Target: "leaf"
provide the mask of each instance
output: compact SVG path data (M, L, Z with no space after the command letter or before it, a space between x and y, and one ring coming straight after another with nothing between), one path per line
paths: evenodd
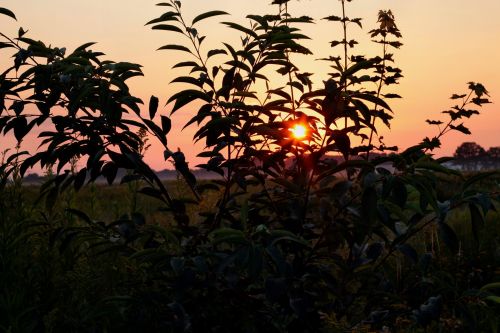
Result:
M103 175L104 176L105 176L109 185L111 185L114 181L117 175L118 169L115 163L111 162L110 162L106 164L105 164L101 171Z
M356 63L350 67L346 69L342 76L345 80L350 77L357 72L364 69L368 69L372 67L373 65L373 61L368 60L364 60Z
M493 302L497 304L500 304L500 297L498 296L487 296L485 299L485 300Z
M90 42L86 43L82 45L75 49L74 53L76 53L80 51L82 51L90 47L91 46L96 44L96 42Z
M431 125L440 125L444 123L442 121L438 121L432 120L427 119L426 122Z
M286 179L280 178L276 178L271 180L273 182L280 185L289 192L294 193L301 193L302 189L300 186L293 182Z
M190 49L184 46L175 44L167 44L169 45L165 45L157 49L160 50L175 50L182 51L186 52L191 53Z
M15 48L15 45L13 44L2 42L0 42L0 49L7 48Z
M331 137L335 142L336 147L338 148L339 152L341 152L345 160L347 161L349 157L351 145L350 139L348 135L348 134L341 130L334 130L332 133Z
M171 121L169 117L161 115L161 123L164 136L165 135L166 135L170 132L171 128Z
M179 92L170 97L166 104L176 101L175 102L174 106L171 112L172 114L179 109L197 99L203 100L207 102L211 102L211 97L205 93L201 91L191 89L187 89Z
M145 119L143 119L143 121L146 125L153 133L162 143L165 147L167 144L167 143L165 135L164 135L162 130L156 123L151 120Z
M418 254L417 252L411 245L407 244L402 244L397 247L398 250L410 259L416 264L418 261Z
M214 231L210 234L213 238L213 245L225 242L226 243L231 243L248 244L248 241L247 241L243 232L239 230L228 228L221 228Z
M83 212L82 211L70 208L68 208L64 210L72 215L74 215L80 219L84 221L90 225L92 224L92 221L88 215Z
M143 187L137 192L143 194L156 199L161 200L162 196L162 195L161 191L151 187Z
M154 118L157 111L158 110L159 100L157 97L152 95L150 99L149 106L149 115L151 120Z
M389 105L382 99L370 94L362 93L358 93L351 95L355 98L366 100L373 103L378 106L382 107L390 111L392 111Z
M82 168L76 175L73 184L76 191L80 190L83 185L84 184L87 177L87 170L86 168Z
M478 243L479 241L479 234L480 230L484 225L484 217L481 213L479 209L475 204L471 203L469 203L469 207L471 219L471 223L472 231L474 238Z
M19 143L25 136L29 131L30 129L28 125L27 120L25 117L17 117L11 121L13 125L15 138L16 138Z
M415 163L415 168L420 169L424 169L431 170L436 172L440 172L446 174L451 174L460 175L459 171L447 168L440 164L434 161L420 161Z
M184 268L185 262L184 258L174 257L170 259L170 264L176 274L180 275L182 272Z
M158 18L152 20L145 24L146 25L148 25L161 22L170 21L178 21L177 17L180 15L176 12L170 11L163 14Z
M215 11L210 11L199 15L194 18L192 22L192 25L204 19L216 16L223 15L228 15L228 13L224 11L214 10Z
M377 195L376 191L373 187L369 187L364 190L362 200L362 205L361 210L363 219L365 220L368 225L372 225L376 222L377 210Z
M341 17L332 15L333 16L330 16L323 18L324 20L333 21L342 21L342 18Z
M384 243L382 242L375 242L373 243L372 243L367 247L365 251L366 255L367 258L373 260L377 260L380 256L382 253L384 249Z
M500 289L500 282L496 282L492 283L485 285L479 289L482 291L486 291L492 289Z
M215 55L222 54L227 55L227 51L223 49L215 49L208 51L207 56L207 58L209 58Z
M406 204L408 196L407 190L405 184L400 179L396 179L394 182L392 190L392 198L395 203L402 208L404 208Z
M425 253L420 257L419 266L420 270L424 273L427 273L429 268L432 261L433 256L432 253Z
M389 94L382 95L386 98L390 99L399 98L403 98L400 95L392 93L387 93Z
M273 245L284 240L290 241L302 245L306 247L310 247L309 246L308 242L302 239L298 236L291 232L287 230L274 230L270 232L270 236L273 240L271 244Z
M172 80L170 83L187 83L201 88L203 85L203 81L200 80L196 78L189 76L181 76Z
M363 27L361 22L363 20L360 18L353 18L355 19L351 19L350 21L357 24L362 30Z
M59 196L59 189L58 187L54 187L49 190L45 200L45 209L48 211L52 211L52 209L56 203L57 200Z
M172 68L190 67L197 67L199 66L198 63L197 63L193 61L182 61L184 62L180 62L173 66Z
M489 172L479 173L469 178L463 185L462 190L464 191L474 184L484 179L491 177L491 176L500 175L500 172L498 171L491 171Z
M454 94L449 98L452 99L459 99L463 98L467 96L466 94L456 95L458 94Z
M17 19L15 15L11 10L1 7L0 8L0 14L2 14L10 17L17 21Z
M447 224L443 222L439 223L439 232L440 236L453 253L457 253L459 248L459 245L458 238L454 230Z
M253 280L258 277L262 269L263 263L262 253L262 249L260 246L256 246L252 244L252 245L248 247L248 254L247 271L248 277L252 280Z
M459 126L450 125L449 127L454 130L458 131L467 135L470 135L471 133L471 131L462 124L457 125Z
M183 33L183 32L179 27L172 25L163 24L159 24L152 27L153 30L157 30L172 31L176 32Z
M395 231L398 236L401 236L406 234L408 230L408 226L403 222L396 222L394 226Z
M253 37L254 38L258 38L258 36L256 32L250 29L240 25L236 23L230 22L223 22L221 23L231 28L245 33L248 35Z

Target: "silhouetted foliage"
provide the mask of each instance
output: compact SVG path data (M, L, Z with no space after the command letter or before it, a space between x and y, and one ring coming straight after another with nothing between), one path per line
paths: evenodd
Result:
M354 54L357 41L349 38L350 26L362 28L362 18L349 18L346 13L348 1L340 1L341 14L324 17L342 28L343 39L329 42L334 51L342 46L341 52L320 60L327 65L320 83L313 83L311 73L301 71L295 55L312 56L299 25L315 22L312 18L292 15L286 1L274 1L276 12L269 15L248 15L249 23L221 22L232 31L242 35L240 46L223 43L220 49L205 50L202 21L227 14L218 10L199 14L189 23L182 14L180 0L158 3L165 12L148 23L154 29L182 35L187 44L169 42L158 49L185 53L187 58L173 67L187 70L172 81L190 85L169 97L173 113L195 106L198 110L185 126L199 126L193 140L204 142L206 147L199 155L207 160L198 167L218 173L222 178L201 185L189 169L183 152L170 150L166 138L173 124L160 108L159 98L151 96L145 118L140 111L141 100L131 95L126 80L142 73L139 65L102 60L103 54L90 49L93 44L86 44L69 53L26 37L23 28L15 40L4 35L2 47L14 50L13 64L0 75L0 130L5 135L13 133L20 144L36 127L48 122L50 129L41 133L42 145L37 153L19 152L7 156L1 166L2 244L2 283L21 287L15 302L8 302L10 292L1 292L0 309L12 315L0 318L0 326L12 331L77 331L100 332L255 332L438 331L453 329L473 332L497 326L498 297L492 291L496 287L498 258L479 251L486 218L500 197L496 188L477 189L477 184L496 173L479 173L468 177L443 165L448 159L434 159L432 152L450 130L470 133L461 121L480 112L468 108L489 103L487 90L479 83L469 82L467 94L451 96L462 103L446 111L449 121L427 120L440 128L437 135L399 153L379 154L396 149L374 141L379 123L389 127L394 114L387 100L401 97L385 90L403 77L390 50L401 47L401 35L391 11L379 11L377 27L369 34L381 48L379 56L368 57ZM126 213L117 220L101 221L69 204L59 211L61 198L104 176L112 185L120 169L129 170L120 182L139 184L137 192L157 200L162 214L160 223L152 223L140 212L124 207ZM146 146L144 131L164 145L164 158L172 161L192 193L176 197L143 160ZM32 166L56 166L55 174L40 189L46 207L38 214L8 206L21 201L21 176ZM469 225L476 243L467 254L449 218L465 209L470 213ZM296 139L289 129L300 123L307 131L304 139ZM456 190L444 194L440 185L443 179L459 185ZM215 207L203 206L207 194L217 197ZM84 161L84 168L74 171L74 160ZM446 243L447 249L436 251L434 242ZM428 233L432 233L432 242L418 242ZM193 219L188 212L193 205L199 214ZM3 8L0 13L16 18L11 12ZM16 252L22 243L24 252Z

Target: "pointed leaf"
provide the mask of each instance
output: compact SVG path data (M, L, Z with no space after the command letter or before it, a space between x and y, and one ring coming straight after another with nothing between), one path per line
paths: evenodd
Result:
M186 83L194 85L201 88L203 86L203 82L200 80L196 78L189 76L181 76L172 80L170 83Z
M448 224L444 223L439 223L439 232L441 237L453 253L457 253L459 248L459 243L458 238L455 232Z
M152 95L150 99L149 108L149 115L151 120L154 118L157 111L158 110L159 100L157 97Z
M471 219L471 225L474 238L477 241L479 241L479 234L480 230L484 225L484 218L478 207L474 204L473 203L469 203L469 207Z
M182 61L184 62L180 62L173 66L172 68L190 67L197 67L199 66L198 63L197 63L193 61Z
M363 218L368 225L372 225L376 222L377 210L377 195L376 191L373 187L369 187L365 189L362 198L362 205L361 210Z
M167 103L175 102L174 106L171 113L173 113L182 107L197 99L203 100L207 102L211 102L211 97L205 93L197 90L187 89L175 94L171 96Z
M148 25L161 22L170 21L178 21L178 18L179 14L175 12L171 11L163 14L159 17L150 21L144 25Z
M179 27L172 25L163 24L159 24L152 27L153 30L159 30L172 31L176 32L183 33L183 32Z
M14 13L8 9L1 7L0 8L0 14L2 14L10 17L14 19L14 20L18 20L17 19Z
M485 300L493 302L497 304L500 304L500 297L498 296L487 296L485 299Z
M359 93L357 94L353 94L353 97L360 99L366 100L373 103L378 106L382 107L390 111L392 111L389 105L382 99L376 96L369 94L363 93Z
M76 53L76 52L84 50L97 43L95 42L90 42L86 43L82 45L77 48L76 48L74 52Z
M165 45L157 49L160 50L175 50L182 51L186 52L191 53L190 49L184 46L180 45L172 44L167 44L169 45Z
M166 135L170 132L171 128L171 120L167 117L162 115L161 118L162 129L164 134L165 135Z
M407 244L402 244L397 247L398 250L410 259L416 264L418 261L418 254L417 252L411 245Z
M493 289L500 289L500 282L495 282L493 283L492 283L485 285L479 290L484 291L485 291Z
M213 56L218 54L222 54L227 55L227 51L222 49L214 49L209 51L208 50L207 57L208 58L209 58Z
M248 35L253 37L256 38L258 37L258 34L254 31L250 29L236 23L230 22L222 22L222 24L223 24L230 27L231 28L245 33Z
M215 16L224 15L228 15L228 13L224 11L214 10L215 11L210 11L199 15L194 18L192 22L192 25L204 19L209 18Z
M462 124L457 125L459 126L450 125L449 127L454 130L461 132L467 135L470 135L471 133L471 131L466 127Z
M464 191L471 186L480 181L486 178L488 178L492 176L500 175L500 172L498 171L491 171L489 172L479 173L471 177L464 183L462 188L463 190Z

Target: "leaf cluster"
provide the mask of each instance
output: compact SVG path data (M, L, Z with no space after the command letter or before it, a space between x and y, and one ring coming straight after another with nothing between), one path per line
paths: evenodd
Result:
M469 325L484 325L471 319L474 305L467 295L495 303L496 295L475 293L485 282L493 282L494 276L483 273L481 281L458 280L456 289L443 287L451 265L465 265L460 240L449 219L453 213L468 210L471 231L478 251L487 215L494 211L498 193L474 188L476 183L496 173L479 174L469 177L445 166L446 159L437 159L429 152L439 146L441 137L451 130L468 131L456 121L480 112L467 109L470 104L480 105L489 102L484 85L470 82L468 95L454 95L452 99L463 99L463 103L446 112L451 118L438 135L398 153L380 154L392 148L372 145L379 121L389 127L393 112L387 100L400 97L382 89L397 82L402 76L388 50L400 48L400 34L391 11L380 11L378 19L379 27L369 33L382 48L380 56L368 57L350 54L356 42L348 38L348 25L362 26L361 19L346 17L346 1L341 1L342 16L331 15L325 19L340 23L345 38L330 45L344 45L344 54L323 58L330 71L318 85L313 82L313 74L301 71L294 57L312 55L298 24L312 24L312 18L290 15L287 1L275 1L276 13L268 15L248 15L248 26L232 22L221 23L242 36L240 45L222 44L220 49L204 50L206 37L199 27L204 20L227 14L217 10L199 14L189 24L183 15L180 1L170 1L157 4L167 11L146 24L154 29L184 36L186 44L165 44L160 50L185 53L189 57L173 66L187 71L171 82L189 85L168 98L172 112L183 112L190 106L197 110L186 126L197 125L193 140L205 142L205 148L199 155L207 160L198 167L217 173L221 177L201 185L193 175L182 152L169 150L167 136L172 127L170 119L159 108L159 99L152 95L145 118L140 111L141 100L132 96L125 81L142 73L138 64L102 60L103 53L91 51L92 44L85 44L70 54L26 37L22 28L17 37L1 43L15 52L12 65L0 77L0 130L4 135L13 132L19 143L38 126L48 123L51 129L41 132L41 150L26 158L23 151L10 156L2 164L3 187L8 185L8 176L18 170L22 176L33 165L56 166L56 175L42 186L51 247L73 259L115 256L117 265L127 265L134 274L130 281L120 275L118 288L111 288L113 295L99 300L97 309L87 321L115 329L178 332L310 332L389 328L395 331L443 329L445 321L459 318ZM131 212L114 221L96 221L87 213L68 206L63 219L73 223L49 225L56 220L55 204L70 186L77 190L103 176L112 185L120 169L128 170L121 183L138 182L138 192L158 200L163 215L160 225L150 223L140 212ZM177 199L144 160L144 137L137 130L146 131L163 145L165 161L170 158L192 192ZM432 244L415 242L429 231L448 247L438 256ZM445 196L442 190L442 179L452 179L462 187ZM308 130L305 139L295 138L289 128L299 124ZM203 210L203 198L208 194L216 196L216 206ZM64 169L76 159L85 162L79 171ZM196 220L187 215L191 204L200 211ZM435 120L428 122L440 126L442 122Z

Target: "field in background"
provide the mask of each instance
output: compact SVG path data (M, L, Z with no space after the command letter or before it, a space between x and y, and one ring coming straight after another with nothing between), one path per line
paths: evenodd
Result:
M146 223L168 225L173 221L171 213L161 209L162 204L155 199L136 192L143 186L139 183L118 184L108 185L100 182L86 186L77 192L71 189L62 193L53 209L53 212L62 212L66 209L75 209L84 212L94 220L109 223L134 212L141 213L146 219ZM475 248L475 241L472 235L469 210L465 207L460 210L452 212L448 218L448 222L456 231L460 238L462 250ZM198 221L202 220L198 213L214 212L220 193L213 190L207 190L201 193L201 204L187 205L189 221ZM500 244L500 207L497 207L497 212L492 211L487 214L485 221L485 227L480 238L487 244ZM40 198L40 185L28 184L22 188L27 205L33 205L33 213L38 214L45 211L44 202ZM194 199L192 192L183 179L164 181L164 184L174 198ZM449 176L440 179L438 198L442 201L449 199L452 194L459 191L459 181ZM476 187L488 191L498 191L498 185L500 181L500 176L496 176L478 183ZM438 242L437 231L433 231L437 234L427 233L425 237L417 239L422 242ZM211 182L207 179L198 181L201 186ZM466 176L472 176L471 172ZM440 246L436 243L436 248Z

